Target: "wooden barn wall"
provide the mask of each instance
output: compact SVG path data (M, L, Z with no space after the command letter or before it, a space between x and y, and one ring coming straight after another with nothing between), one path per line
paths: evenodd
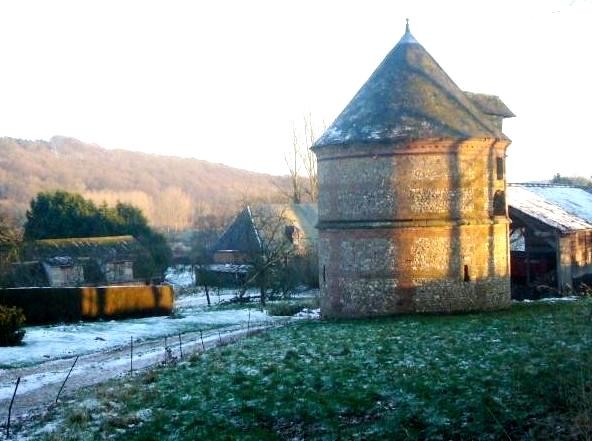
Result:
M573 288L577 280L592 277L592 231L576 231L560 238L560 252L559 250L560 257L559 272L561 273L560 278L563 288L566 284Z

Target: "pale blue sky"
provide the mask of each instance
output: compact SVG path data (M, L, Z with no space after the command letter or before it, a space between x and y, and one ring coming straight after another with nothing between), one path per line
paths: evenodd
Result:
M43 140L57 134L71 136L106 147L194 157L254 170L275 173L284 173L283 152L291 146L291 126L309 112L317 124L331 123L404 32L405 17L410 17L412 33L463 90L499 95L518 117L505 123L505 133L513 139L508 158L509 179L516 181L550 178L554 172L590 176L591 143L588 137L592 84L592 4L591 0L487 1L313 1L151 1L9 0L0 2L0 135Z

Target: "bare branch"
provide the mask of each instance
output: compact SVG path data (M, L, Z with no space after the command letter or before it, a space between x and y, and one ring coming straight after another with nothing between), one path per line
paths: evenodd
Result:
M293 203L301 203L302 191L299 175L298 166L298 139L295 127L293 125L293 136L292 149L289 153L285 153L284 159L288 168L291 180L292 188L292 193L291 198Z
M294 170L298 170L298 163L303 168L306 175L304 178L305 184L298 178L300 201L305 193L310 201L315 202L318 198L318 184L316 156L311 149L316 137L311 115L309 114L303 117L302 134L302 140L297 135L297 131L293 125L293 141L291 154L294 154L293 162L289 166L290 171Z

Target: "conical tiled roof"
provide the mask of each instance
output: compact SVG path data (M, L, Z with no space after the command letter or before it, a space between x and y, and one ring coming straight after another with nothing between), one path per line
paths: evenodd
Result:
M334 122L317 141L314 146L318 148L327 145L345 145L361 143L389 143L409 139L447 138L462 139L477 137L506 139L502 132L491 124L465 94L449 77L439 65L411 34L408 28L398 43L390 52Z

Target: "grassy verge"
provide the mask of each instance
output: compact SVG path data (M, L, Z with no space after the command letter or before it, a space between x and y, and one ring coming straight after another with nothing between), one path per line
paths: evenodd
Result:
M155 370L132 380L119 380L88 391L52 415L51 430L43 435L46 440L120 439L138 440L250 439L254 440L297 439L329 440L338 439L585 439L592 436L592 305L588 300L570 303L514 305L511 311L457 316L416 316L368 321L332 322L302 322L245 340L241 343L217 349L172 368Z

